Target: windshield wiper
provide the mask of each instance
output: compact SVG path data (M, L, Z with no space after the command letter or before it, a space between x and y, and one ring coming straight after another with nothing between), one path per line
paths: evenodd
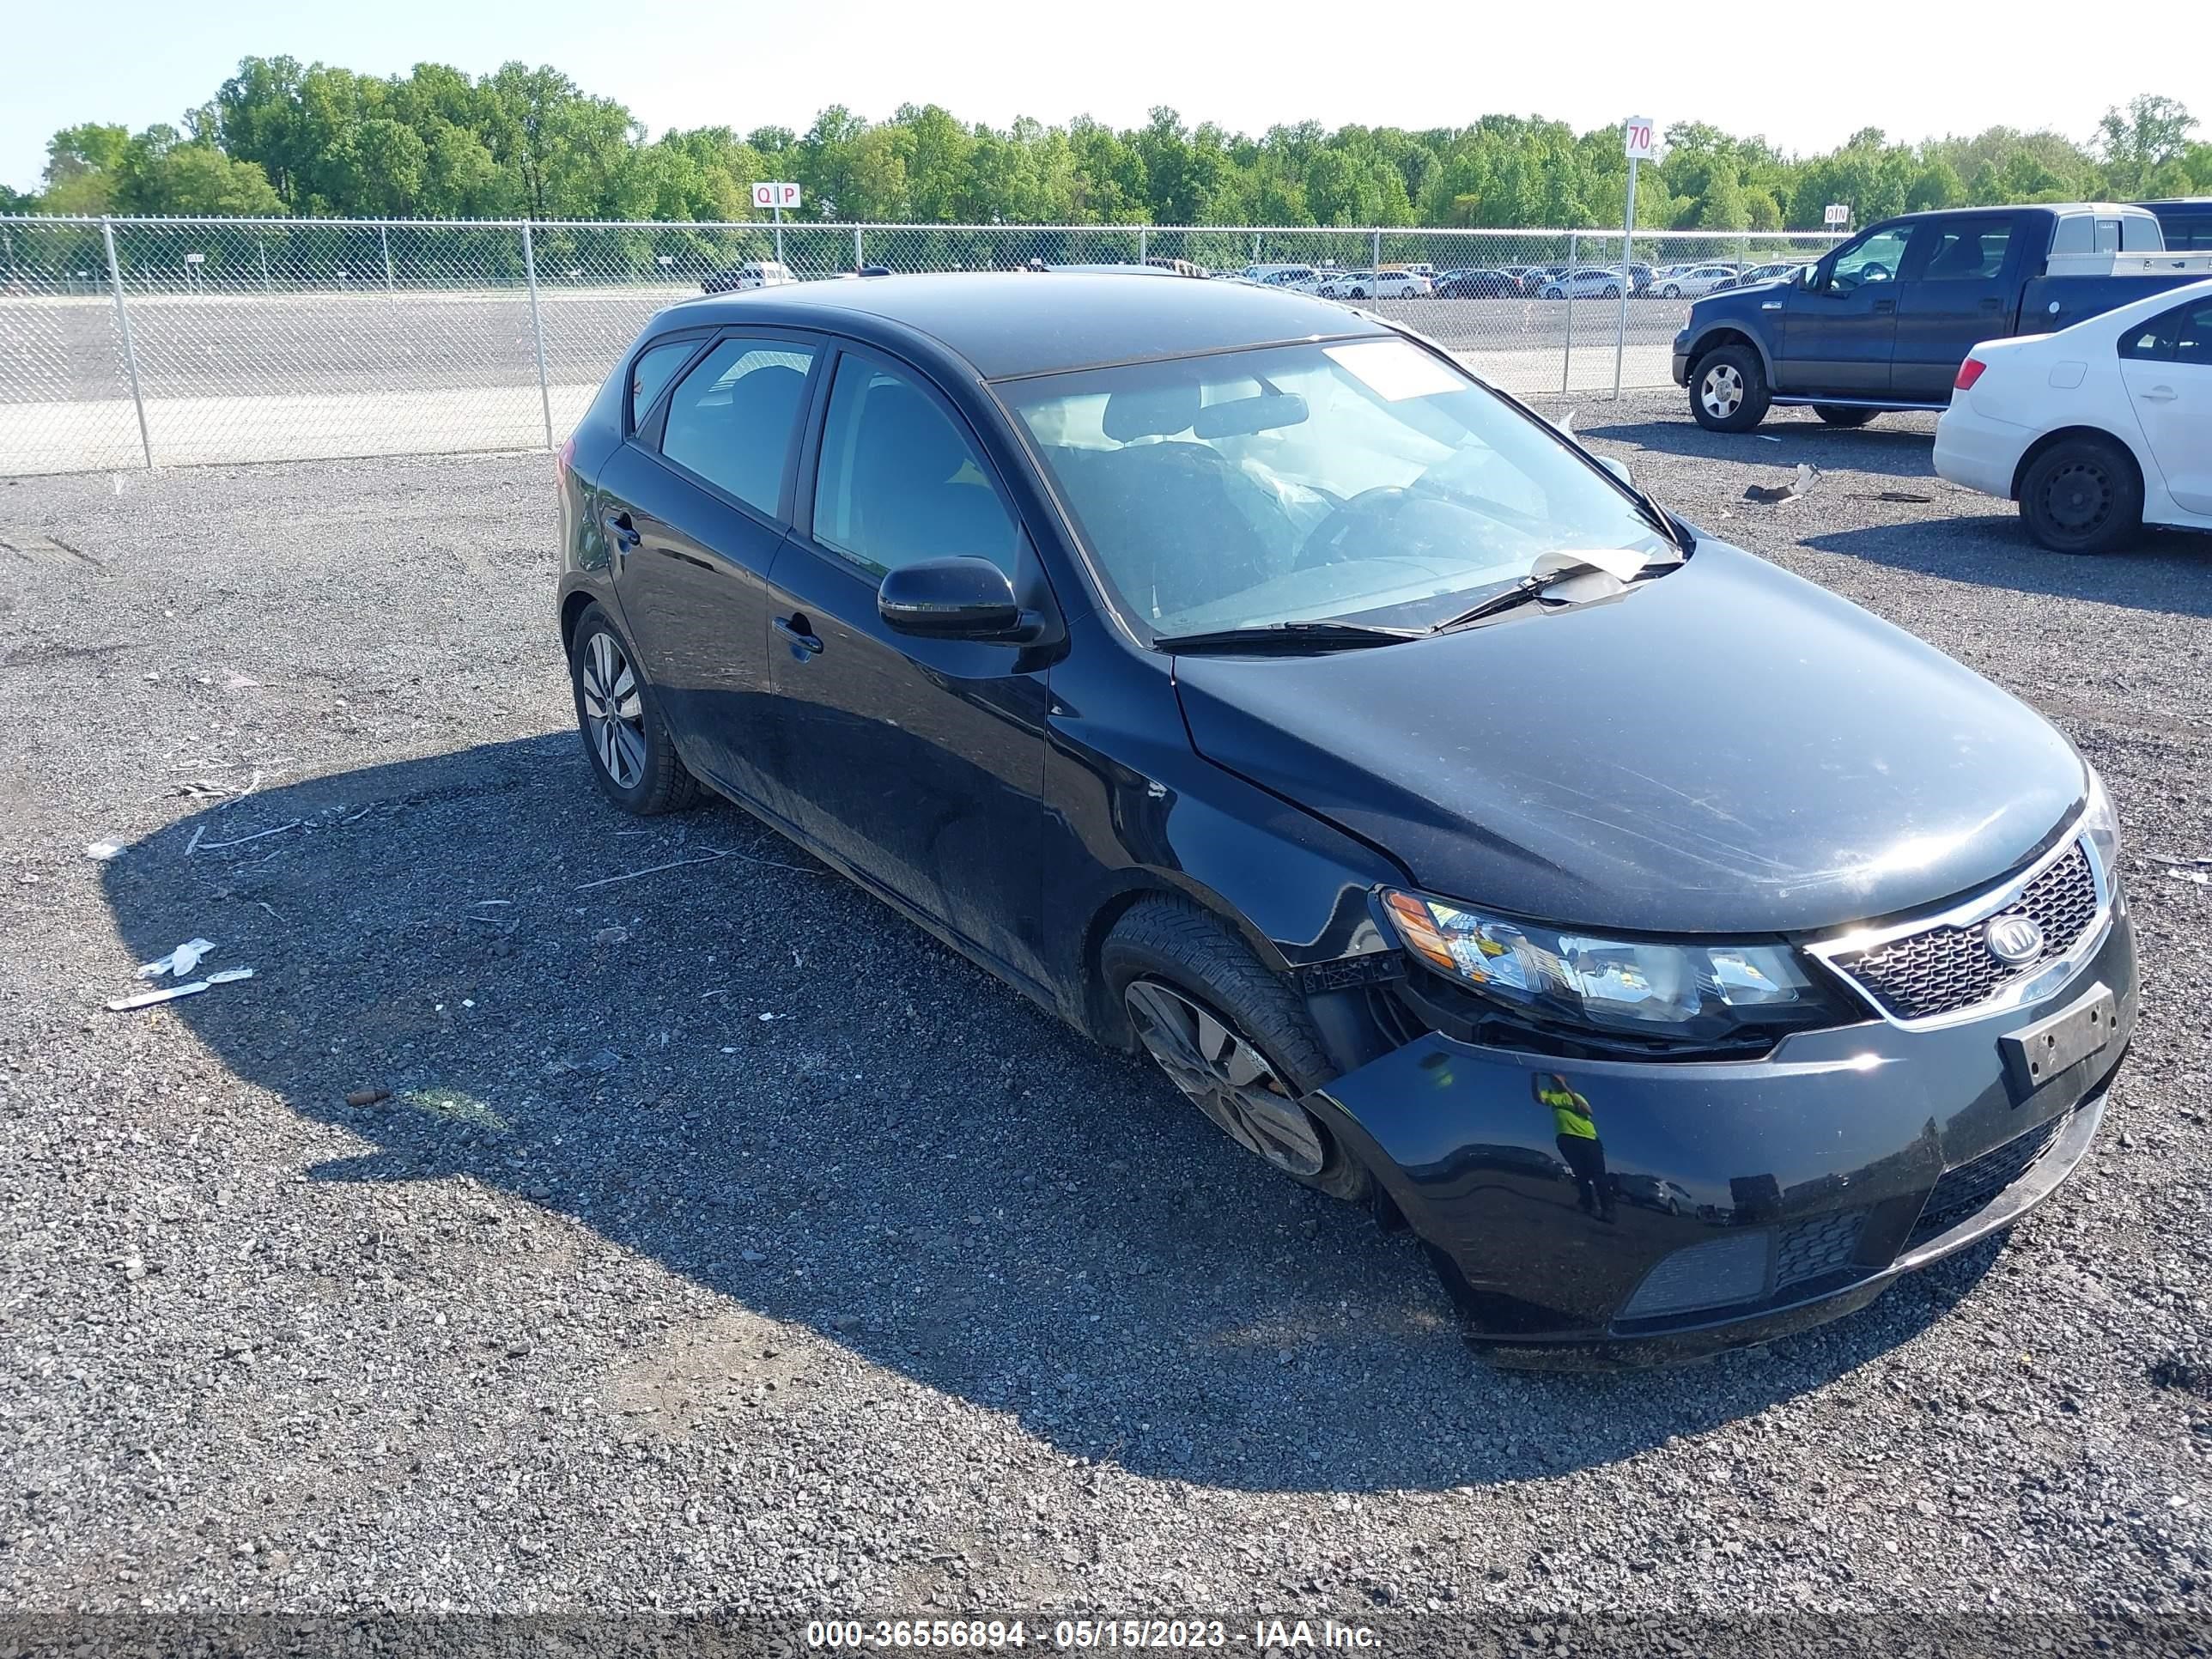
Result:
M1173 652L1241 648L1346 649L1386 645L1425 636L1429 630L1395 628L1341 621L1296 620L1251 626L1195 632L1188 635L1155 636L1154 645Z
M1432 632L1441 633L1465 626L1517 606L1571 577L1581 576L1601 568L1592 563L1577 563L1551 569L1522 578L1511 586L1497 592L1463 612L1436 625ZM1653 569L1671 569L1676 567L1672 562L1660 566L1649 566L1628 580L1635 580Z

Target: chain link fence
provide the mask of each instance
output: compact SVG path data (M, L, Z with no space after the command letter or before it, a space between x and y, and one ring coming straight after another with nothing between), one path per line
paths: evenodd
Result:
M548 447L565 437L623 349L656 311L704 291L772 282L833 280L875 268L895 273L1172 261L1370 307L1433 337L1493 382L1520 393L1666 385L1672 337L1716 268L1811 262L1834 239L1815 235L1646 233L1625 252L1620 231L1292 228L41 218L0 216L0 474Z

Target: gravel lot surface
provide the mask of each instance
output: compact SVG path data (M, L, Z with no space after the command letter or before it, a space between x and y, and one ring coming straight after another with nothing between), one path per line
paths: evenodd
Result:
M1702 434L1673 394L1582 405L1577 428L1687 516L1919 633L2044 710L2096 762L2120 804L2146 973L2142 1026L2096 1152L2056 1198L2018 1228L1824 1330L1690 1370L1599 1379L1500 1374L1468 1355L1414 1246L1250 1164L1146 1072L1096 1050L729 807L637 826L589 787L551 635L551 464L539 454L1 483L0 943L0 1609L645 1608L939 1613L1023 1607L1155 1613L1830 1609L2206 1615L2212 1547L2212 890L2150 859L2212 857L2212 543L2166 535L2099 562L2038 552L2002 505L1932 478L1925 417L1843 434L1783 412L1756 439ZM149 1012L106 1012L140 963L198 935L256 977ZM1717 665L1707 686L1646 688L1713 718L1759 692ZM1776 507L1740 499L1802 459L1825 469L1809 498Z

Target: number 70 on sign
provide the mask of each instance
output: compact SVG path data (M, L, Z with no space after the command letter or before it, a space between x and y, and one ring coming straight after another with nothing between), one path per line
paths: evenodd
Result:
M1631 117L1625 124L1623 131L1625 156L1632 161L1646 161L1653 159L1655 151L1655 138L1654 124L1650 117Z

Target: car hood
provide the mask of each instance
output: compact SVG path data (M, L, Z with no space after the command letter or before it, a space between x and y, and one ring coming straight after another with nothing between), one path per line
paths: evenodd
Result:
M1823 590L1727 544L1704 541L1687 564L1607 601L1545 611L1525 606L1494 623L1395 646L1298 657L1184 655L1175 665L1178 691L1195 748L1208 759L1383 849L1425 890L1562 924L1688 933L1768 933L1824 929L1915 908L1984 885L2039 852L2084 797L2085 769L2066 738L2032 710L1936 649Z

